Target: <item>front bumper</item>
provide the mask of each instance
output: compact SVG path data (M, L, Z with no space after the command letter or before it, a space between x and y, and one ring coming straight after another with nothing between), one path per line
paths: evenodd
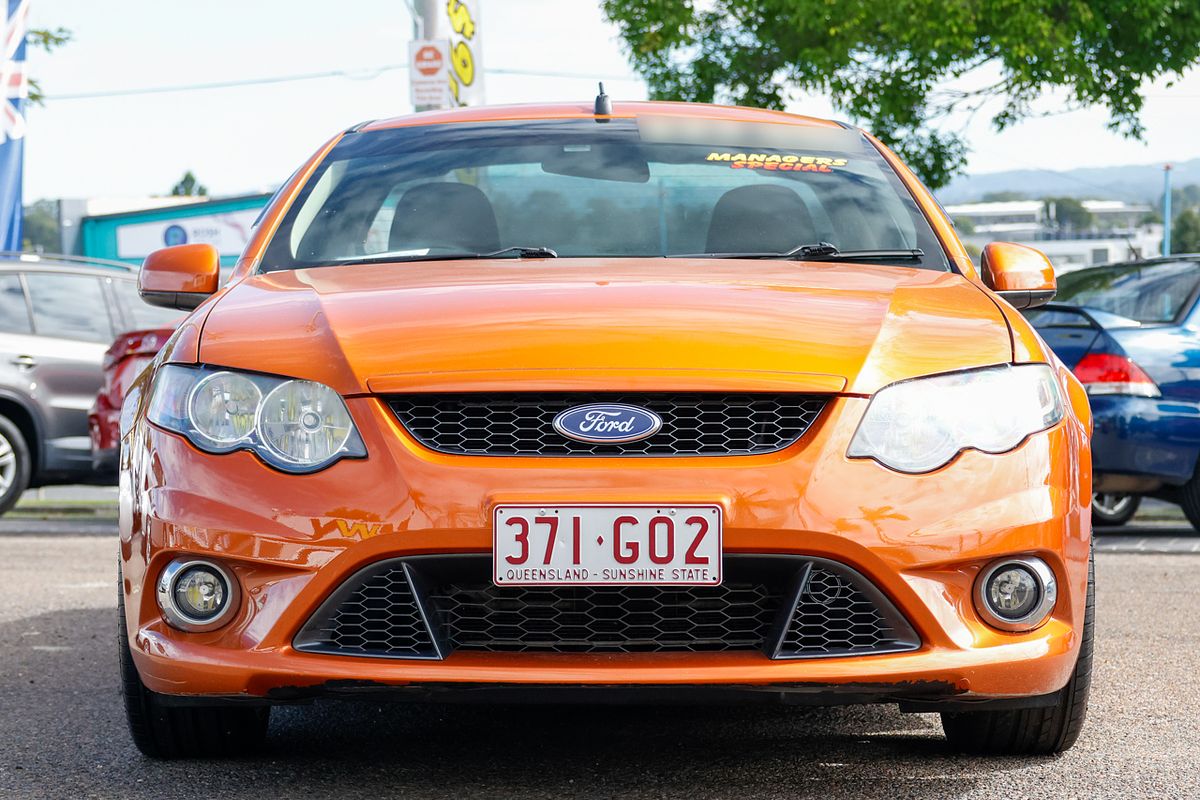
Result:
M371 455L307 476L281 475L244 452L215 457L199 453L180 438L139 421L123 457L121 501L122 565L130 641L137 669L150 690L169 695L282 701L319 694L364 690L438 695L443 687L658 688L688 694L688 688L774 693L823 702L1021 698L1050 695L1065 686L1077 656L1087 580L1090 487L1085 434L1072 418L999 457L969 451L935 474L908 477L843 455L866 400L838 398L798 445L776 454L743 457L655 459L549 459L443 456L417 446L378 399L358 398L348 401ZM398 556L491 552L490 510L495 503L716 502L724 508L726 553L802 555L847 564L871 581L909 620L922 642L916 651L807 660L774 660L759 652L596 654L454 652L443 660L389 660L297 651L296 634L333 590L362 567ZM970 597L975 574L995 557L1034 554L1048 561L1059 580L1059 603L1047 624L1027 634L1007 633L990 628L975 614ZM242 585L242 605L231 624L210 633L182 633L163 623L153 597L153 583L166 563L182 553L218 558L235 572Z

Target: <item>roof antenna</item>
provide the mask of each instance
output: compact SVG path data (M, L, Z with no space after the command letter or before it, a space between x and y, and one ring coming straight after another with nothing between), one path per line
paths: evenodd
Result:
M603 82L599 82L599 93L595 99L594 114L598 116L611 116L613 113L612 105L610 97L605 92Z

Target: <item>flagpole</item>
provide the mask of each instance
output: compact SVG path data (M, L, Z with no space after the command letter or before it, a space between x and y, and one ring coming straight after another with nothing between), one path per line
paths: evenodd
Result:
M25 115L28 92L28 84L25 65L27 22L30 0L0 0L5 11L2 44L0 52L0 89L3 93L0 110L0 250L19 251L23 248L23 147L26 128Z

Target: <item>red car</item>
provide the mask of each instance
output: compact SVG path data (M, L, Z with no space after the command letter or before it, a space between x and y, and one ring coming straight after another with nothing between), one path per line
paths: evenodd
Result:
M154 357L174 331L173 327L132 331L119 335L103 356L103 384L88 414L88 427L92 445L94 467L99 473L116 473L119 455L121 407L128 388Z

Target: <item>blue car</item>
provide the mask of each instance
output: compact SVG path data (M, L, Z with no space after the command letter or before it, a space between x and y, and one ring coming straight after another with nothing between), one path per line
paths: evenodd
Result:
M1197 474L1200 441L1200 255L1184 255L1161 259L1115 264L1076 271L1060 277L1055 302L1027 312L1029 319L1064 363L1071 367L1088 391L1094 416L1093 461L1095 498L1092 515L1096 524L1121 524L1132 517L1142 496L1151 496L1179 504L1193 527L1200 531L1200 478Z

